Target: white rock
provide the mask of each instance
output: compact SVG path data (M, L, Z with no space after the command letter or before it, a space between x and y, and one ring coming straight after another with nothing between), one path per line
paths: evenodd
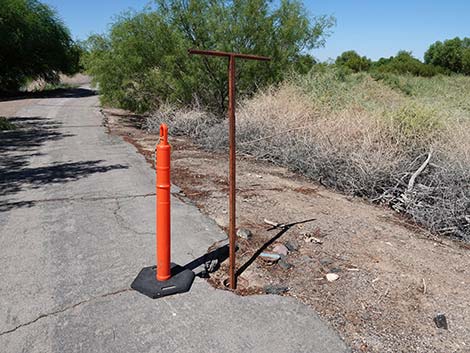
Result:
M326 278L329 282L333 282L337 280L339 277L340 276L334 273L328 273L326 276Z
M239 228L236 233L238 237L242 238L243 239L247 239L251 238L252 234L253 233L249 230L244 228Z

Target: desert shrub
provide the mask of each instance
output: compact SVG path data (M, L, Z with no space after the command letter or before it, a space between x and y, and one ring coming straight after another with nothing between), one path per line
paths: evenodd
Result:
M347 51L342 53L341 55L336 58L335 64L346 67L350 69L354 72L368 71L371 65L371 60L364 56L362 57L354 51Z
M431 108L413 102L402 106L398 109L385 113L391 120L392 127L397 130L396 139L400 142L400 138L408 139L413 138L430 139L434 138L434 134L439 133L442 122L436 112Z
M385 203L434 232L452 235L470 241L470 113L457 108L453 110L425 99L428 83L422 83L422 79L438 82L438 78L412 78L409 85L421 85L413 96L408 96L365 74L343 75L336 67L311 70L308 75L294 76L279 86L265 89L240 104L237 115L237 131L238 151L288 168L336 190L368 199L374 202ZM196 136L203 147L218 151L227 148L227 120L204 119L204 113L198 112L193 122L198 125L210 122L202 128L188 128L188 111L173 115L169 119L174 129L187 136ZM456 77L459 88L453 88L464 99L470 91L461 89L470 83L470 79ZM430 154L430 161L410 186L410 180ZM451 76L439 80L450 85ZM167 120L164 113L158 121Z
M0 20L0 91L14 91L19 89L29 80L41 79L47 82L56 83L59 79L59 73L72 74L78 70L79 50L72 40L68 30L50 7L36 0L5 0L1 1Z
M376 71L371 73L371 75L374 79L379 80L383 82L391 88L399 91L406 95L413 95L413 87L405 80L403 75L399 75L395 74Z
M396 56L388 58L382 58L372 64L372 70L379 73L408 74L416 76L427 77L431 77L440 74L446 73L446 69L429 64L426 64L415 58L411 54L411 52L403 51L399 51Z
M166 123L171 131L172 136L183 136L195 139L204 138L206 135L208 130L222 121L216 117L216 116L197 107L190 108L177 108L167 104L162 105L146 119L145 125L145 129L151 132L159 131L161 123Z
M318 102L294 87L288 86L275 91L265 93L245 103L238 115L239 149L244 153L285 166L325 185L346 193L389 204L415 221L436 232L442 232L470 240L470 221L468 217L470 208L470 119L465 122L443 118L439 111L420 102L405 99L395 106L391 104L383 111L381 105L367 106L359 100L343 99L347 104L341 109L321 109ZM410 190L408 183L411 177L422 164L431 150L431 164L418 176L414 186ZM351 84L358 90L365 90L364 82L356 81Z
M306 55L306 51L323 44L329 28L333 25L333 19L325 16L310 17L300 0L284 1L274 4L267 0L253 0L234 1L222 0L210 1L157 0L154 6L142 12L124 14L116 20L108 34L104 36L93 35L85 45L84 66L98 84L104 102L137 111L147 111L167 102L181 106L196 103L219 112L225 110L227 99L227 61L221 58L212 58L188 55L187 48L193 48L240 52L269 56L274 60L267 63L237 60L237 91L240 96L252 94L257 88L281 81L289 70L308 71L313 64L313 57Z
M464 75L439 75L429 78L406 76L400 76L401 82L411 88L413 93L413 97L421 101L426 105L435 107L440 113L440 115L451 115L456 119L467 119L470 112L470 101L467 92L470 92L470 80Z
M347 71L340 67L332 67L319 65L314 67L310 72L305 75L300 75L294 74L290 76L287 81L296 82L296 87L316 103L316 107L323 110L338 110L349 104L356 98L351 88L362 76L352 75Z

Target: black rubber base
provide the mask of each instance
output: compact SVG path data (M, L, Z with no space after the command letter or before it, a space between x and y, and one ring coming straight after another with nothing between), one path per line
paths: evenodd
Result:
M193 282L195 276L193 272L171 262L171 278L166 281L158 281L156 278L156 266L146 267L142 269L131 285L131 288L153 299L175 294L189 291Z

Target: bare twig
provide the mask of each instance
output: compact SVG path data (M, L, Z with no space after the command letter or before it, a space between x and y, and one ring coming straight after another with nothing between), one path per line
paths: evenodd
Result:
M282 131L282 132L271 135L264 137L252 140L241 142L237 144L239 145L245 145L254 143L260 141L276 137L296 130L304 129L312 125L313 124L308 124L310 125L306 125L290 129Z
M283 228L287 225L280 223L276 223L278 222L271 221L267 219L264 219L264 223L265 223L272 226L272 227L279 228Z
M411 192L414 186L415 181L416 179L423 171L427 166L429 163L433 152L431 148L431 150L428 154L428 156L424 162L416 171L411 177L408 184L407 192Z

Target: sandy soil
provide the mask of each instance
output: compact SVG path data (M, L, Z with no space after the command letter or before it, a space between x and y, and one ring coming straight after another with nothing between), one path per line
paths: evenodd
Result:
M470 352L470 250L468 245L436 237L407 223L390 210L374 206L360 200L335 193L290 172L284 168L258 162L248 158L240 158L238 162L237 208L238 226L252 231L254 236L250 240L239 239L237 257L240 274L238 292L242 295L264 293L270 284L286 291L281 294L295 297L312 307L341 334L355 352ZM227 158L225 154L211 153L201 150L185 139L172 138L172 181L182 189L181 196L192 200L205 213L225 229L228 223L227 178ZM158 137L138 129L141 118L115 110L106 110L105 115L111 133L121 135L147 157L152 165L153 153ZM262 250L271 250L276 244L287 244L297 249L290 252L283 261L292 267L286 270L279 263L269 264L256 255ZM227 275L227 263L223 264L208 280L215 286L222 287ZM437 313L445 313L449 330L437 328L433 320ZM269 227L263 219L293 225L284 229ZM336 273L339 277L335 282L328 282L325 278L327 273Z

